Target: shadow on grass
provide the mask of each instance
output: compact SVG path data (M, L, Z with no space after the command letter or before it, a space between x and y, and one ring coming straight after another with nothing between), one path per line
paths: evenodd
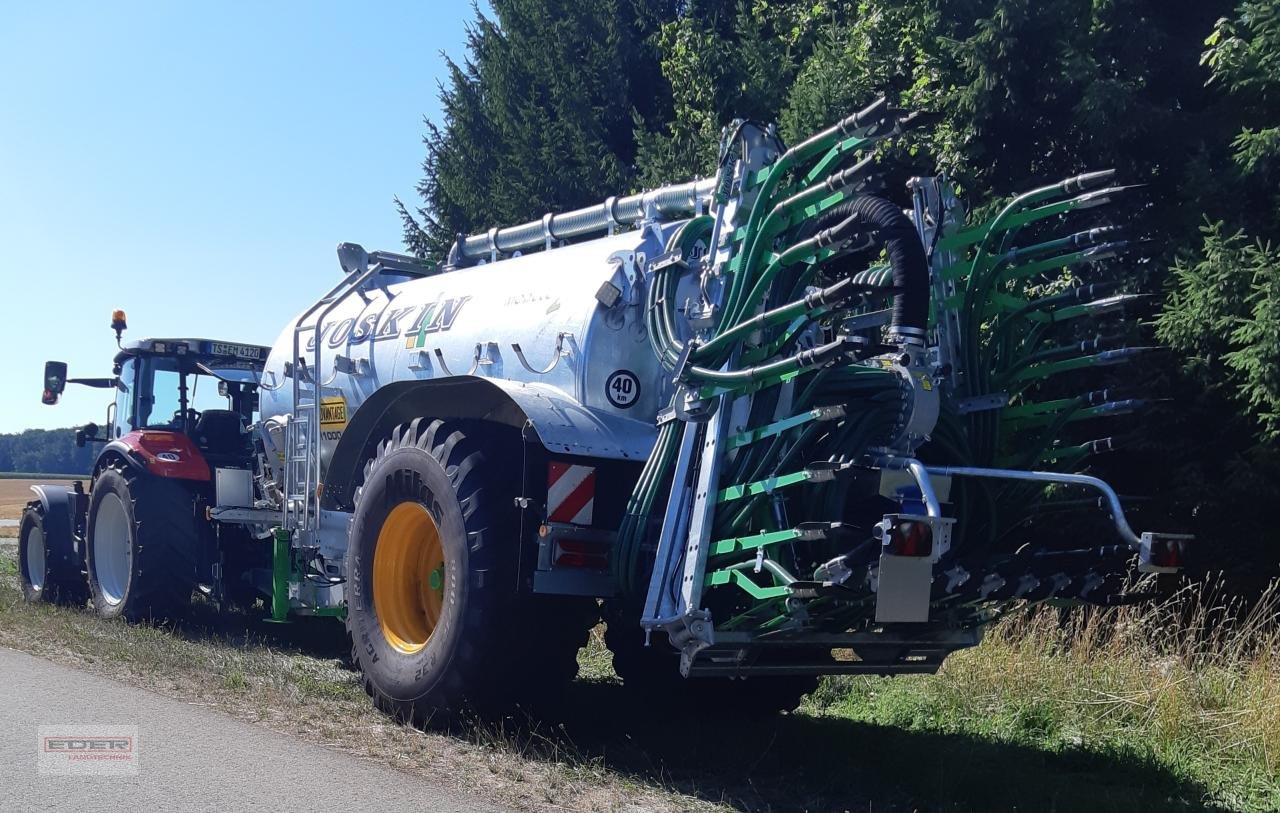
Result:
M568 704L576 710L557 731L583 758L598 758L613 771L664 784L676 790L747 811L997 811L1182 811L1206 809L1207 788L1178 777L1139 753L1104 754L1080 749L1056 753L1022 745L1001 743L968 735L910 730L800 713L753 720L731 712L717 716L664 718L649 708L637 708L620 684L578 682L569 690ZM532 726L529 736L545 734L545 726Z
M1081 748L1055 752L967 735L905 729L800 713L759 719L732 710L722 714L688 715L645 706L617 682L578 680L566 690L558 723L524 720L483 721L453 727L446 735L470 742L491 742L530 759L602 765L614 773L744 811L1211 811L1206 787L1178 776L1140 753L1121 751L1102 753ZM343 627L332 619L307 619L276 625L253 613L217 613L212 606L197 604L186 620L172 631L181 638L233 646L265 646L285 653L346 661L350 652Z
M212 603L196 600L180 622L170 627L172 633L186 640L236 647L264 646L291 655L300 655L325 660L339 660L349 665L351 650L342 622L327 617L296 617L285 623L277 623L267 620L261 609L245 611L230 609L220 613Z

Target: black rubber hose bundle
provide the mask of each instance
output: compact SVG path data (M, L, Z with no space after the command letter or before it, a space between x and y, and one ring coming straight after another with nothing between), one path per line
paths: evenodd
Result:
M889 259L893 275L893 287L899 291L894 298L890 333L898 333L900 328L906 328L905 333L915 336L922 336L927 326L929 299L929 270L923 246L915 227L903 211L890 200L871 195L862 195L841 203L824 212L817 222L819 231L842 223L852 217L856 217L872 229L875 241L884 247Z

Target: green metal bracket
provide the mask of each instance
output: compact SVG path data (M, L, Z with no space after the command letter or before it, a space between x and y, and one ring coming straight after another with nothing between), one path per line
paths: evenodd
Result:
M790 594L790 588L786 586L762 587L758 585L749 578L740 570L720 570L709 574L706 580L707 587L735 583L755 599L768 599L786 596Z
M844 407L838 405L831 407L819 407L755 429L732 435L726 440L726 449L730 450L760 441L812 421L834 420L845 417Z
M1065 409L1076 405L1079 399L1075 398L1067 398L1041 402L1029 402L1005 407L1002 412L1003 419L1016 420L1025 419L1058 413Z
M1055 362L1032 365L1021 370L1009 377L1009 382L1018 382L1045 378L1065 372L1097 365L1099 360L1094 356L1084 356Z
M981 242L989 235L1016 228L1038 220L1071 211L1080 206L1080 201L1073 199L1063 201L1019 212L1006 217L1004 222L992 228L993 222L989 221L971 229L959 232L941 239L936 250L950 251Z
M271 616L268 620L275 623L287 623L290 608L289 603L289 582L292 571L292 550L290 533L281 527L274 531L273 544L272 595Z
M307 614L318 617L332 617L345 619L347 615L347 608L344 606L326 607L315 608L309 611Z
M815 478L815 474L807 469L797 472L768 478L749 483L730 486L719 491L716 498L717 503L722 503L760 494L770 493L777 489L809 481Z
M1000 275L1000 281L1008 281L1018 279L1023 279L1089 260L1089 251L1079 251L1009 267L1002 271Z
M272 586L270 616L265 620L271 623L289 623L290 614L303 614L311 616L345 618L347 614L346 606L306 608L298 611L291 607L289 595L291 581L298 577L301 568L295 560L295 553L292 547L292 538L290 532L279 527L274 533L272 543Z
M709 555L723 555L751 550L800 538L803 534L796 528L776 531L768 531L749 536L728 538L713 542L709 551Z
M832 167L847 154L856 150L869 140L858 136L850 136L834 144L821 159L812 166L808 173L804 176L803 183L809 185L826 176Z

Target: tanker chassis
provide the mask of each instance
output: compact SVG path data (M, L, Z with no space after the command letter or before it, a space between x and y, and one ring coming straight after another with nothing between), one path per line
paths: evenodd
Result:
M1184 561L1188 536L1132 531L1115 490L1080 470L1114 442L1078 435L1144 403L1104 391L1080 392L1079 371L1124 363L1144 352L1106 329L1133 300L1115 271L1129 243L1096 216L1120 192L1108 171L1082 174L1015 197L992 218L972 223L945 177L912 177L900 202L886 194L876 148L925 120L879 101L788 149L771 126L736 120L723 132L715 176L459 239L442 265L341 243L342 279L283 329L272 349L195 339L142 341L123 348L113 378L81 381L117 391L104 439L91 426L81 438L104 443L87 490L40 486L21 523L20 568L28 599L92 602L98 613L136 620L177 616L197 589L219 604L262 605L272 620L327 614L343 619L367 690L383 710L414 721L549 699L577 673L576 652L603 616L617 671L627 687L668 705L682 698L764 712L793 708L821 674L935 672L950 652L977 644L991 619L1026 602L1114 604L1142 600ZM1063 541L1040 536L1034 512L1072 505L1106 520L1096 537ZM213 378L226 403L196 410L188 387ZM56 402L66 382L65 364L46 367L45 402ZM1089 492L1100 500L1063 500L1064 491Z

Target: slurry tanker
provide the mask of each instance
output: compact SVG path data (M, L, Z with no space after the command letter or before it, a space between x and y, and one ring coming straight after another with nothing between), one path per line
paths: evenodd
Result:
M723 131L715 175L460 238L440 265L345 243L337 249L343 276L283 329L273 348L216 340L171 338L122 343L111 378L69 380L65 363L47 363L44 400L55 404L68 381L112 390L106 424L79 429L78 442L102 444L87 486L39 486L20 523L20 573L28 599L90 603L98 614L136 620L175 617L198 595L220 606L257 607L272 620L329 615L345 624L363 681L380 708L415 721L550 699L577 673L576 653L602 618L620 679L662 704L686 699L748 711L791 709L822 674L935 672L949 653L978 644L985 624L1014 607L1039 602L1110 605L1144 600L1183 563L1189 536L1134 531L1113 488L1082 470L1113 441L1081 435L1144 403L1086 387L1094 369L1125 363L1147 348L1124 346L1114 327L1131 302L1114 269L1130 242L1097 216L1120 192L1109 171L1084 173L1016 196L989 218L974 223L945 177L919 177L886 192L877 146L925 120L879 101L789 148L772 127L738 120ZM1070 508L1103 520L1065 543L1028 518ZM112 318L119 344L125 315Z

